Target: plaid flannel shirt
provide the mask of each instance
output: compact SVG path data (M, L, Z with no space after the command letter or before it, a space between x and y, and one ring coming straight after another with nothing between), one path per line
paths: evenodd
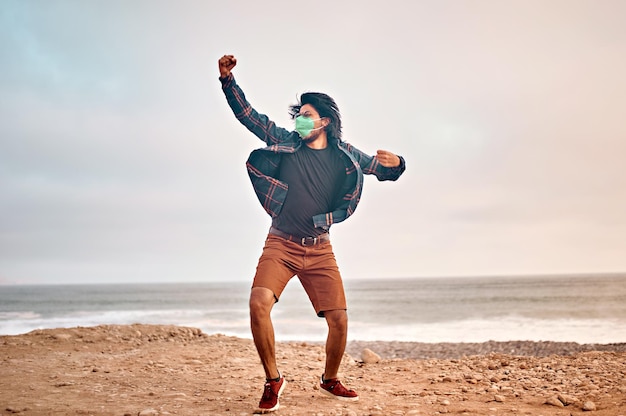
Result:
M288 185L277 179L282 154L296 152L303 142L297 133L277 126L265 115L257 112L246 99L244 93L235 81L234 76L231 74L224 78L219 78L228 103L236 117L245 127L266 143L267 147L254 150L250 155L246 163L247 170L257 197L265 210L270 216L275 217L280 213L288 191ZM401 163L398 167L390 168L382 166L375 157L366 154L349 144L340 140L331 139L330 143L340 149L346 164L346 177L343 196L338 205L331 212L318 214L313 217L314 226L328 230L332 224L343 221L353 214L359 202L363 185L363 174L374 174L379 181L389 180L396 181L405 170L405 160L400 156Z

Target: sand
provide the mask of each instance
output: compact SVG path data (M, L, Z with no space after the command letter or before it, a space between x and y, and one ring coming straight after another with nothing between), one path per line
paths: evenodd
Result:
M470 344L363 343L351 342L343 361L340 376L346 385L359 391L360 401L348 403L327 398L319 393L317 380L323 370L324 352L322 344L301 342L277 344L279 367L289 382L276 415L580 415L626 415L626 349L624 344L583 346L576 344L518 342ZM126 325L39 330L23 335L0 337L0 415L252 415L262 392L263 374L252 340L203 333L198 329L172 326ZM375 353L373 362L363 362L362 351L367 348Z

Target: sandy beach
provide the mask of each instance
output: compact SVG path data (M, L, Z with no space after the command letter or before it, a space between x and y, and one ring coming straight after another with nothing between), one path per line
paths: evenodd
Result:
M345 384L360 392L359 402L347 403L327 398L318 392L317 380L323 370L324 350L320 343L278 343L277 348L279 367L288 381L277 415L430 415L445 414L468 415L626 415L626 344L582 345L571 343L542 343L514 341L506 343L448 344L430 344L391 342L350 342L340 373ZM264 378L252 340L207 334L195 328L147 325L122 325L40 330L21 335L0 337L0 415L245 415L253 413L260 397Z

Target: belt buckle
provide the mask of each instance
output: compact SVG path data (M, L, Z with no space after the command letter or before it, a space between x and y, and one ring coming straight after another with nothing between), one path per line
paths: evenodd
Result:
M316 237L303 237L301 240L301 245L304 246L314 245L317 244L318 240L318 238ZM312 240L312 244L307 244L308 239L309 240Z

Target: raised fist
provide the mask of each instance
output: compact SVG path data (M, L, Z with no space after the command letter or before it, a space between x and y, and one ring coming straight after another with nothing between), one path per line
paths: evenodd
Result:
M237 62L236 58L232 55L224 55L223 57L218 60L218 65L220 73L220 76L223 78L228 76L233 68L235 67Z

